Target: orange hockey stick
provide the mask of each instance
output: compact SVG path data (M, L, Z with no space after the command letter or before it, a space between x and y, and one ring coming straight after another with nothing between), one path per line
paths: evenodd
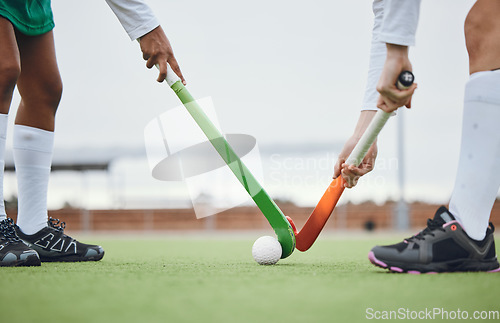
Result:
M293 221L290 217L286 217L293 229L296 239L296 248L301 251L306 251L312 246L324 227L337 203L344 190L345 181L341 175L332 181L300 232L297 229ZM382 110L378 110L370 124L345 162L349 165L359 166L373 143L389 118L392 115ZM409 88L414 83L414 75L409 71L403 71L399 76L396 86L401 90Z
M344 190L344 185L345 181L341 175L332 181L303 227L299 233L292 219L288 216L286 217L293 228L296 239L296 248L300 251L307 251L313 244L325 225L337 203Z

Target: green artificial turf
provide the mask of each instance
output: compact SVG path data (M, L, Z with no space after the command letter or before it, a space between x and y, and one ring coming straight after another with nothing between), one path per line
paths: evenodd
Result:
M101 244L107 253L102 261L85 263L44 263L39 268L0 268L0 312L1 322L196 322L366 322L368 313L387 311L432 311L436 308L450 311L496 311L500 311L500 274L466 273L431 275L390 274L369 264L366 254L374 244L397 242L394 238L365 236L337 238L328 237L320 238L308 252L303 253L296 251L287 259L282 259L276 266L258 266L251 257L251 246L258 235L239 238L229 237L214 237L166 237L158 236L146 238L90 237L85 241Z

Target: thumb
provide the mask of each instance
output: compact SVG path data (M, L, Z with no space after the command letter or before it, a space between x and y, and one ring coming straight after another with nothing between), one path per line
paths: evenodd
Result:
M333 179L335 179L339 176L340 176L341 171L341 167L344 162L345 162L345 158L339 158L335 164L334 166L334 170Z

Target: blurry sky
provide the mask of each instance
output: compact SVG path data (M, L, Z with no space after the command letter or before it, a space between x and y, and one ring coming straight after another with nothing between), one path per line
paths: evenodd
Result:
M192 94L198 98L212 96L223 132L250 134L257 138L260 147L319 145L335 154L351 133L358 116L366 79L372 23L371 1L291 0L265 0L243 1L219 0L148 0L148 4L153 8L171 42ZM56 26L54 31L59 65L64 82L64 92L57 118L56 149L83 147L143 147L143 128L151 119L180 104L165 84L156 83L156 72L146 69L137 43L130 40L104 0L52 0ZM444 201L451 193L459 150L463 89L468 77L468 63L463 34L464 19L474 1L441 0L437 1L422 1L421 15L417 37L417 47L410 49L418 86L412 109L401 114L406 123L407 193L410 198ZM396 156L396 120L391 120L379 138L379 172L385 173ZM368 186L358 190L370 195Z

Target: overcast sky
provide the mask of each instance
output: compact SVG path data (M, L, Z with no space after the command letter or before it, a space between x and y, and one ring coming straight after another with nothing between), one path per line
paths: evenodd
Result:
M256 137L261 148L276 145L322 145L334 154L351 133L358 116L366 79L372 23L371 1L338 1L316 0L307 1L273 0L236 1L226 0L148 0L148 4L153 8L171 42L192 94L199 98L211 95L223 132L249 134ZM54 31L59 65L64 83L64 92L56 123L56 149L71 147L106 147L115 146L142 147L144 126L153 118L180 104L167 85L155 83L156 72L146 69L137 43L131 41L104 0L52 0L56 26ZM452 189L459 151L463 90L468 77L468 63L463 34L464 19L474 1L441 0L437 1L422 1L421 15L417 37L417 46L411 49L414 70L419 87L414 97L413 108L400 116L406 118L407 196L434 200L446 200ZM391 119L379 138L379 154L380 168L396 157L396 121ZM430 188L437 188L440 195L436 198ZM17 96L14 101L13 112L18 101Z

